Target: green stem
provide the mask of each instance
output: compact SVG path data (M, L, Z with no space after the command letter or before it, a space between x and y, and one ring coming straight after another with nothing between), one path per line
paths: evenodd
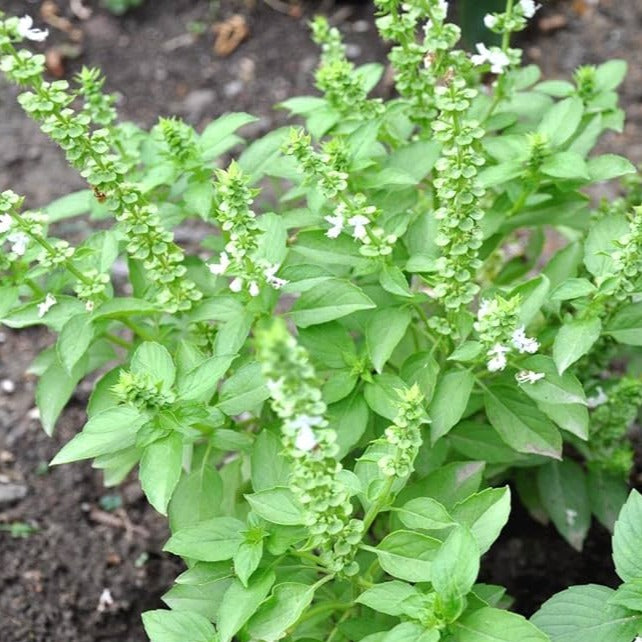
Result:
M370 507L364 517L364 525L363 532L367 532L379 513L386 504L387 502L394 483L395 477L388 477L382 491L378 496L374 503Z
M128 350L132 348L132 343L122 338L117 335L110 333L105 333L104 336L106 339L115 344Z
M505 29L502 35L502 42L501 46L504 53L507 53L510 43L511 30ZM512 15L513 10L514 0L507 0L506 9L505 13L507 17L507 21L510 22Z

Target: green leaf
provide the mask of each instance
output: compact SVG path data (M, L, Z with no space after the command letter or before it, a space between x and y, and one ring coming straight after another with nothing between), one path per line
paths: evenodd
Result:
M463 421L449 433L448 441L455 450L469 459L479 458L489 464L504 464L516 462L526 457L517 453L504 442L497 433L488 424L469 421Z
M604 527L613 532L615 523L619 514L627 499L629 488L626 480L620 475L613 474L596 467L589 467L587 477L587 488L592 512Z
M438 439L446 434L457 424L464 414L467 405L474 385L474 378L471 372L467 370L453 370L446 373L439 378L430 406L430 415L432 420L431 433L431 443L434 444Z
M395 375L389 373L385 373L380 375L374 375L372 383L367 383L364 389L364 396L370 408L376 413L392 421L397 416L400 397L398 393L406 388L405 382Z
M379 276L379 281L384 290L394 295L406 298L411 298L414 296L411 291L403 271L399 267L385 264Z
M308 351L316 362L333 369L340 369L353 364L356 359L356 352L354 341L347 329L337 322L325 323L302 329L299 333L299 341Z
M614 594L609 598L608 603L611 605L615 605L639 612L642 612L642 579L638 579L631 582L624 583L618 587Z
M453 625L456 633L456 642L549 642L548 637L520 615L503 610L490 607L483 607L464 616Z
M550 293L550 301L563 301L586 297L597 291L597 288L587 278L569 278L563 282Z
M195 213L201 218L206 219L210 216L210 212L214 201L214 185L210 177L206 175L202 180L196 180L190 183L183 194L183 198L188 211Z
M357 393L329 406L327 410L327 416L330 424L337 434L337 444L339 448L336 458L340 460L357 444L365 432L370 416L369 408L363 396Z
M510 161L484 168L479 174L479 180L482 187L488 188L497 185L502 185L520 176L523 171L522 165L513 161Z
M268 642L275 642L284 637L287 630L296 623L308 607L314 597L315 587L293 582L287 582L275 586L271 596L260 607L258 611L250 620L246 626L251 638Z
M221 477L215 468L204 462L188 474L183 474L175 489L170 502L168 512L170 525L173 532L186 528L220 515L220 505L223 493L223 487Z
M170 389L174 382L176 373L175 367L171 356L165 347L155 342L143 342L136 350L131 360L131 371L135 374L144 374L150 376L152 380L162 382L162 388L165 392Z
M439 631L434 630L426 630L425 627L415 622L404 622L394 627L390 630L381 638L381 642L437 642L441 639ZM370 635L366 640L370 641Z
M78 434L59 451L49 465L56 465L86 459L116 452L134 445L137 432L148 419L132 408L124 406L119 406L106 410L91 417L83 428L82 432Z
M605 332L614 338L617 342L625 345L642 346L642 303L638 302L623 307L617 311L608 324Z
M580 586L574 586L557 594L547 601L531 619L534 624L550 636L551 642L618 642L631 641L636 635L642 622L641 616L619 606L607 604L614 593L613 589L597 585L589 584Z
M366 344L373 366L377 372L381 373L385 365L390 358L395 348L403 338L412 319L412 315L409 309L398 307L382 308L375 312L366 325Z
M96 307L91 316L92 321L104 319L119 319L125 317L140 315L148 315L161 312L158 306L149 301L129 297L127 298L116 298L108 300Z
M150 504L163 515L167 515L167 506L180 479L183 451L183 443L182 436L176 432L172 432L167 437L153 442L144 449L140 464L139 475L142 488Z
M177 555L202 561L220 561L232 558L243 540L242 532L246 526L237 519L229 517L216 517L182 529L173 534L166 544L163 550L168 551Z
M637 490L632 490L615 524L613 539L613 558L617 574L623 581L628 582L638 579L642 579L642 496Z
M248 586L249 579L257 568L261 560L263 553L263 542L261 538L257 541L253 541L247 540L241 543L234 556L233 560L235 573L244 586Z
M265 379L262 373L260 364L255 362L246 364L240 368L228 379L222 384L219 395L218 408L229 416L234 416L256 408L270 396Z
M200 642L215 642L216 632L213 625L203 616L189 611L174 611L160 609L144 612L142 618L145 631L152 642Z
M238 129L249 123L255 122L259 119L249 114L242 112L224 114L206 126L200 137L200 146L208 159L215 158L218 154L209 152L214 149L224 140Z
M283 446L279 438L270 432L263 430L258 435L251 453L251 474L252 486L255 492L270 489L276 486L285 486L288 482L290 475L290 466L287 458L283 456Z
M557 103L547 110L538 128L538 132L545 135L553 146L560 147L573 135L579 126L584 112L584 105L580 98L574 96L565 99Z
M406 503L400 508L392 508L398 514L403 525L412 530L438 530L449 527L454 524L453 519L443 505L431 497L419 497Z
M540 169L542 173L553 178L568 179L590 179L588 167L583 157L577 152L566 151L554 154L546 159L542 164Z
M588 160L588 169L592 181L597 182L610 180L614 178L629 174L636 174L636 168L629 160L624 157L613 154L605 154Z
M438 595L447 603L456 598L463 597L469 593L478 575L480 566L480 552L476 540L467 527L457 525L449 534L432 561L432 575L431 582Z
M253 511L265 520L275 524L286 525L299 525L304 523L304 515L303 508L292 491L286 487L276 487L245 495Z
M603 277L614 273L616 269L613 256L618 249L616 242L630 231L627 218L622 215L607 215L591 227L585 241L584 248L584 263L588 271L595 277Z
M48 223L52 223L81 215L90 211L93 194L91 190L86 189L73 192L55 200L46 205L43 210L47 217Z
M234 636L245 624L257 610L269 592L275 580L275 576L272 571L268 571L253 580L248 587L244 587L239 580L235 580L226 591L219 612L217 623L221 642L230 642Z
M410 582L424 582L431 581L432 573L432 562L441 544L440 540L415 532L404 530L398 530L386 536L375 549L368 549L377 554L382 569L392 576Z
M576 319L562 326L559 330L555 338L553 346L553 358L557 367L559 374L563 374L565 370L588 352L599 337L601 332L601 322L599 318L593 319Z
M623 81L626 76L628 65L625 60L617 59L612 59L598 66L595 78L596 84L596 88L603 92L612 90L618 87Z
M484 398L488 418L491 424L505 442L520 453L540 455L557 459L561 458L562 441L558 430L534 404L518 390L511 386L505 385L496 385L487 390Z
M362 290L348 281L337 279L331 279L320 283L316 288L307 291L297 300L292 309L291 316L296 325L303 328L323 323L347 316L357 311L374 308L375 304Z
M66 322L61 331L56 344L56 349L60 362L69 374L71 374L75 366L85 353L91 344L94 337L94 329L86 312L72 317Z
M287 140L289 133L289 128L279 128L258 139L249 145L243 152L237 161L243 172L252 176L253 184L266 174L267 169L281 154L281 148L283 143Z
M539 469L537 475L537 479L540 498L543 505L558 530L571 546L581 552L591 521L591 513L585 475L581 467L570 459L559 462L551 462Z
M178 396L184 401L194 401L208 399L212 396L217 387L220 380L227 371L235 357L232 355L222 355L210 357L192 369L179 379L177 388Z
M76 365L70 374L56 359L43 373L38 382L35 396L40 415L40 420L46 435L52 435L58 418L74 392L78 383L83 377L86 363L85 359Z
M452 462L439 467L424 478L405 488L399 496L398 503L405 502L418 497L430 497L440 502L448 510L472 494L478 491L482 480L485 464L480 461L467 461L465 462Z
M356 602L364 605L379 613L395 616L404 614L403 602L409 598L418 595L418 590L412 585L396 580L394 580L374 585L359 595Z
M210 621L214 621L217 616L223 595L231 583L232 578L223 578L218 580L197 585L183 584L176 584L167 592L160 599L171 608L179 612L189 611L197 613ZM213 641L218 642L218 637Z
M507 486L502 488L489 488L477 493L456 504L452 512L453 519L469 528L482 554L488 551L508 521L510 513L511 499L510 488Z

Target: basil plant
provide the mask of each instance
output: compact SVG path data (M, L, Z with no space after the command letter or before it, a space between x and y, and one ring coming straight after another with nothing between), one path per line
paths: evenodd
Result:
M136 473L149 503L168 519L171 535L164 549L184 559L185 569L162 599L168 607L142 614L152 642L304 641L309 642L629 642L642 633L642 506L639 493L627 495L633 452L627 435L642 402L642 181L627 158L594 151L603 134L624 127L616 90L627 72L623 61L580 67L570 81L546 80L510 44L539 8L532 0L508 0L504 11L485 15L483 24L497 35L498 46L477 45L473 55L456 48L461 30L448 20L445 0L376 0L379 32L389 44L396 91L389 100L372 96L384 70L380 64L352 65L338 31L319 17L311 25L322 56L314 78L319 95L292 98L281 104L296 123L248 143L237 132L256 119L245 113L224 114L199 133L177 118L163 118L149 131L119 122L99 71L84 68L72 82L44 79L45 57L22 46L47 37L29 18L0 17L0 71L20 89L19 102L86 180L88 187L35 211L23 208L24 197L8 189L0 194L0 319L9 328L43 325L58 336L30 367L39 378L36 394L43 429L50 435L80 380L94 381L84 428L55 455L52 465L91 459L109 487ZM521 502L537 520L551 521L568 544L580 551L593 518L614 532L614 557L621 587L576 586L550 599L530 621L512 611L504 588L479 582L480 561L509 519L512 501ZM78 246L57 237L58 221L83 214L101 224ZM588 188L615 178L624 182L620 198L597 204ZM198 230L197 241L181 248L173 231L186 225Z

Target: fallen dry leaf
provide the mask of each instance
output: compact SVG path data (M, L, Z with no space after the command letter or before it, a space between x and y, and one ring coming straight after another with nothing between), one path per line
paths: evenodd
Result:
M561 29L567 26L568 22L567 18L563 14L557 13L542 18L538 21L538 25L541 31L547 33Z
M213 25L212 29L216 37L214 45L214 50L217 55L225 57L235 51L238 47L249 35L249 28L246 20L241 14L234 14L229 18Z

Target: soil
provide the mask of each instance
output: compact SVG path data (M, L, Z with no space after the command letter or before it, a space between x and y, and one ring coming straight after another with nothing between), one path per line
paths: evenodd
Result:
M116 489L104 489L100 474L85 463L48 469L46 463L82 425L89 386L81 387L65 412L52 439L43 434L33 409L34 377L24 374L33 357L53 339L39 330L3 331L0 337L0 529L0 637L7 642L88 642L104 640L135 642L146 639L139 620L141 611L162 607L161 598L180 568L178 561L160 552L167 533L164 520L146 505L135 479ZM248 111L261 118L248 133L256 137L286 119L271 107L280 100L312 91L312 71L319 55L310 39L305 20L321 8L342 28L355 63L385 59L385 50L374 34L371 3L342 4L310 2L299 17L277 11L263 1L149 0L140 8L118 19L97 6L99 1L82 3L94 11L88 20L75 19L67 0L56 0L60 10L84 36L79 44L54 27L47 45L55 53L76 48L77 57L64 60L59 70L68 78L83 65L100 66L108 77L107 89L118 94L121 117L149 128L160 115L176 114L198 127L227 111ZM642 50L642 6L638 0L601 0L599 4L575 1L574 8L564 2L551 6L540 18L555 18L559 28L534 31L526 45L527 56L542 66L547 77L568 77L578 64L595 63L616 56L632 62L622 97L629 119L624 135L610 135L603 147L642 162L642 67L636 53ZM592 582L614 584L608 533L595 526L581 555L572 551L551 528L540 527L517 509L497 545L484 562L484 580L503 584L516 599L516 610L530 615L545 598L570 584ZM46 140L16 104L14 90L0 83L0 189L11 188L26 195L29 206L36 207L85 185L67 166L57 148ZM240 13L249 28L249 35L228 58L214 54L211 24L225 20ZM3 0L1 9L10 14L38 16L43 3L37 0ZM4 530L16 522L28 525L33 531L23 538ZM203 35L189 35L202 25Z

